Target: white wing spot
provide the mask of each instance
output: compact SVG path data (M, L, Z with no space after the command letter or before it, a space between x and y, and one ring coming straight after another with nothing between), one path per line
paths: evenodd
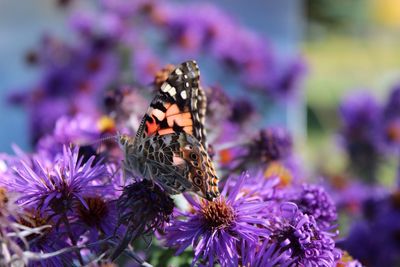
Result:
M187 94L186 91L182 91L180 95L181 95L182 99L186 99L187 98Z
M187 81L185 84L185 87L189 87L189 83Z
M172 87L169 83L165 82L164 82L161 87L161 91L164 92L165 92L169 91Z
M178 75L182 75L183 73L181 69L179 68L178 67L175 71L176 74Z
M176 95L176 91L175 87L171 87L171 88L168 92L171 96L175 96Z

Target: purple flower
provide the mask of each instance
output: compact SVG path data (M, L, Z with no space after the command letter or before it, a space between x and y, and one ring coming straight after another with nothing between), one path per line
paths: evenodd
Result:
M71 143L77 145L83 146L100 138L102 132L101 121L96 117L83 114L78 114L74 117L64 116L60 117L56 122L54 131L52 135L46 135L39 140L36 147L38 151L38 153L43 154L49 158L52 158L63 151L63 146Z
M248 121L251 116L254 115L255 111L255 106L249 100L245 99L241 99L233 102L232 107L232 113L230 117L229 116L229 120L235 123L239 123L240 124Z
M249 150L252 155L254 159L257 159L263 162L269 162L277 160L283 160L289 156L292 152L292 140L290 134L283 128L276 127L274 128L269 128L261 130L258 137L256 137L250 145Z
M113 253L111 257L113 259L117 258L131 241L144 234L153 233L157 230L161 230L164 228L164 224L169 221L173 211L174 205L173 201L159 186L148 180L142 180L140 181L136 181L131 184L124 187L122 194L118 199L116 203L118 214L118 225L122 224L126 226L126 233Z
M341 133L344 145L350 159L352 169L361 177L369 181L374 181L376 178L376 173L380 155L382 142L381 137L381 116L382 112L380 107L374 98L370 95L364 92L358 92L347 97L341 104L339 109L342 122L342 126Z
M296 203L300 211L304 214L313 216L318 225L322 229L329 229L337 219L337 214L335 205L333 201L322 186L319 185L303 184L300 192L291 197L293 202Z
M11 190L21 194L18 202L25 207L31 207L37 209L49 211L54 214L65 214L71 210L76 203L80 203L88 209L88 206L84 198L104 193L106 187L101 184L109 175L104 165L97 164L93 164L94 157L90 158L86 163L82 163L83 159L78 157L78 147L72 149L64 147L63 153L52 162L52 161L33 156L29 162L26 158L21 160L10 167L14 172L11 177L5 177L7 187Z
M67 228L62 225L57 224L50 216L38 211L31 210L26 212L24 217L19 220L20 224L30 228L38 228L36 227L50 226L44 229L40 234L34 233L27 236L26 239L29 245L29 251L37 253L51 253L66 248L71 247L68 237ZM68 252L45 259L41 259L38 261L41 265L48 266L72 265L77 256L70 252ZM28 266L36 266L36 262L30 260Z
M369 140L373 139L377 137L376 132L379 125L379 121L381 113L381 109L376 100L372 96L365 92L360 91L352 94L346 97L342 102L340 106L339 111L341 117L342 123L342 133L346 139L358 139Z
M216 261L222 266L238 266L240 257L239 250L242 241L256 244L261 236L268 235L269 231L262 227L265 223L263 210L266 204L257 197L253 197L240 191L242 186L248 175L242 175L234 187L225 186L220 197L211 203L204 200L200 202L196 201L187 195L186 197L191 205L190 211L186 212L177 212L177 216L165 230L166 234L165 238L167 247L175 247L178 249L176 254L181 254L188 246L193 246L194 254L192 265L202 260L212 267Z
M271 231L269 243L274 244L278 244L278 247L283 250L291 250L291 258L296 266L332 266L338 257L338 253L333 238L336 235L320 229L313 216L304 214L298 209L297 205L291 202L285 202L280 205L280 210L275 214L269 217L269 224L268 228Z
M384 111L383 112L385 120L391 120L396 118L400 118L400 84L396 84L393 88L384 107Z
M400 193L396 191L385 196L374 196L364 201L363 214L351 225L349 233L346 239L339 243L339 246L347 251L367 266L396 266L400 264L398 252L400 248L400 243L398 237L400 230Z
M254 166L258 167L270 164L277 161L283 162L291 157L292 151L292 140L290 134L285 129L278 127L271 127L259 131L258 135L245 144L233 148L229 156L230 160L223 159L223 162L227 161L231 165L230 170L238 170L249 169Z
M117 206L119 217L119 224L132 225L137 229L141 229L139 233L151 232L163 226L164 222L168 221L174 206L173 200L159 187L152 182L147 180L141 180L143 181L138 181L124 187L122 194L117 201Z
M271 95L275 95L278 99L281 98L287 98L296 94L299 90L302 84L302 80L307 72L307 68L305 60L299 57L290 62L281 70L277 76L273 86L269 89Z
M267 242L263 242L261 245L249 244L243 241L241 249L242 258L242 262L241 266L252 266L273 267L278 266L282 267L286 267L290 266L293 262L291 255L291 250L282 250L278 248L278 244L273 244L271 245Z
M118 214L116 208L115 202L111 199L104 197L97 196L95 197L90 197L84 198L87 205L86 208L82 203L78 203L75 208L74 216L74 231L79 232L81 236L83 235L87 236L86 243L92 243L100 240L106 238L113 236L118 225L117 218L118 220ZM100 250L102 246L96 246L92 249ZM118 234L121 234L121 231L118 231Z

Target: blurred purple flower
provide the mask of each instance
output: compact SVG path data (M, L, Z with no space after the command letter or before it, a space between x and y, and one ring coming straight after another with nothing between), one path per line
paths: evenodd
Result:
M250 157L254 159L257 159L263 162L269 162L277 160L283 160L289 156L292 152L292 139L290 134L285 129L277 127L272 127L264 129L259 132L259 136L255 138L251 144L249 145Z
M364 92L357 92L344 99L340 106L339 110L342 122L341 134L345 148L349 156L352 168L360 177L370 181L376 180L376 176L377 166L379 161L382 143L381 136L381 119L382 111L376 100L370 95Z
M281 70L277 76L273 86L270 90L270 94L275 95L278 99L283 97L283 99L292 97L296 95L301 87L303 80L307 72L307 67L305 59L299 57L290 62Z
M400 84L397 84L392 90L386 103L384 107L383 113L384 129L384 134L385 140L387 144L388 149L392 151L398 155L400 155Z
M19 96L14 95L10 101L17 100L15 104L22 104L28 109L30 116L30 125L32 137L32 142L35 143L43 136L52 132L54 126L57 119L64 115L74 115L80 112L92 114L97 113L98 109L95 99L98 99L100 95L118 76L118 57L110 51L110 45L103 44L101 40L90 40L90 43L85 43L73 46L64 43L52 37L48 36L43 39L38 56L38 66L42 73L42 80L28 92L24 92Z
M229 118L230 122L241 124L249 121L250 117L255 114L255 107L252 102L246 99L241 99L234 101L232 104L232 113Z
M393 193L377 197L374 196L364 202L362 218L361 217L352 224L348 235L346 239L339 243L340 246L367 266L396 266L400 264L400 260L398 252L400 249L400 244L398 236L400 229L400 193L396 191Z
M64 146L69 144L80 145L80 152L84 152L85 146L89 146L94 142L100 139L103 132L112 131L113 126L102 125L101 119L95 116L80 113L73 117L67 116L61 116L56 122L54 132L50 135L46 135L39 140L36 146L38 153L50 159L55 157L58 154L62 153ZM95 150L93 147L93 153L84 159L86 159L95 154ZM84 156L88 156L85 153Z
M392 120L390 119L400 118L400 84L398 84L393 87L386 103L384 109L383 113L386 120Z
M192 206L190 212L178 212L177 216L165 230L166 234L165 239L167 247L175 247L178 249L176 254L181 254L188 246L193 246L194 252L193 265L197 262L203 260L211 267L216 261L222 266L238 266L240 257L239 251L242 240L253 244L257 244L259 237L268 235L269 231L262 227L265 223L263 210L266 204L256 197L249 196L241 192L242 186L245 181L250 176L246 175L242 175L237 182L234 187L225 186L220 197L211 203L203 200L199 203L187 195L186 198Z

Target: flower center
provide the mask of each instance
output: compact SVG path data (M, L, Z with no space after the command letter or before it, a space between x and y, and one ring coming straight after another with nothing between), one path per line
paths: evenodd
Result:
M235 214L233 208L229 205L226 202L222 197L212 202L203 202L201 212L206 223L211 227L215 228L220 228L229 226L234 220Z
M45 217L40 214L40 212L33 210L29 210L23 216L19 218L19 223L26 226L31 228L35 228L47 225L52 225L48 217ZM39 234L33 233L29 235L28 234L27 239L29 241L35 239L41 235ZM41 236L44 237L51 231L51 228L45 228L42 232Z
M78 214L79 218L89 226L94 227L92 226L98 227L108 213L108 209L106 204L105 201L98 197L95 197L91 198L85 198L85 200L88 206L88 209L84 207L82 203L79 203L78 208Z

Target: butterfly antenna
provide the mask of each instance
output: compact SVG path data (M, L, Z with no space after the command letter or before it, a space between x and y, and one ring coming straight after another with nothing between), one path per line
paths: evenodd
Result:
M109 136L97 139L93 141L86 144L87 145L103 144L105 142L110 140L114 140L117 144L118 140L119 134L117 134L115 135Z
M219 151L236 147L243 146L250 144L252 142L246 141L234 141L232 142L228 142L216 145L214 145L214 150Z

